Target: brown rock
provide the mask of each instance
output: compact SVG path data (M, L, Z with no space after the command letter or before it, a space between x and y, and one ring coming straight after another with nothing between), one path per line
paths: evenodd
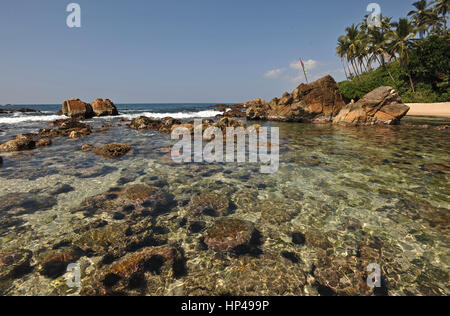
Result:
M89 144L84 144L83 146L82 144L81 150L83 151L87 151L91 150L94 146Z
M36 147L36 142L35 137L29 134L30 135L20 135L16 136L16 138L12 140L0 145L0 152L12 152L28 150L35 149Z
M84 102L79 99L73 99L64 101L62 107L62 111L63 115L65 115L71 118L75 118L86 119L91 118L95 116L95 114L90 104Z
M108 144L98 148L94 149L93 152L95 154L100 155L106 158L117 158L122 156L126 154L131 150L131 146L130 145L122 144L116 144L112 143L114 144Z
M118 111L116 107L111 100L107 99L104 100L99 98L92 102L91 105L92 109L96 116L116 116L118 115Z
M334 118L333 123L335 124L352 125L366 125L385 124L389 125L398 124L403 117L407 114L410 108L402 103L400 96L395 91L392 87L385 86L376 89L366 95L356 103L352 103L343 108L339 114Z
M331 76L327 76L317 81L309 84L302 84L293 91L292 94L286 93L279 99L275 98L268 104L264 101L260 99L247 103L248 108L247 113L247 119L254 120L285 121L283 122L331 122L333 119L345 105L337 84Z
M204 238L204 242L211 249L215 251L222 252L229 251L239 246L249 244L255 231L254 225L252 223L230 218L218 219L207 231Z
M37 148L42 147L46 147L51 145L52 143L51 139L49 138L43 138L39 139L36 143L36 146Z

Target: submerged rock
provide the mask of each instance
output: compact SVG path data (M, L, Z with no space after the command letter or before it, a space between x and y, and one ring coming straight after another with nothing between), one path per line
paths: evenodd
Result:
M131 146L126 144L116 144L112 143L114 144L108 144L95 149L92 151L94 154L102 156L106 158L117 158L122 156L126 154L131 150Z
M232 250L239 246L249 245L256 228L252 223L232 218L218 219L206 232L204 238L204 243L211 249L218 252L224 252Z
M224 263L213 260L208 266L218 267L207 270L202 267L197 271L191 271L188 277L183 280L182 294L193 296L298 296L305 295L304 288L307 282L306 274L300 265L289 260L282 260L278 254L267 252L258 257L244 256L232 260L224 266Z
M309 84L302 84L293 91L292 94L286 93L280 99L276 98L272 100L269 104L260 99L248 103L247 115L247 119L254 120L262 120L292 122L331 122L333 119L345 105L341 93L337 84L331 76L327 76Z
M52 279L56 279L66 273L68 265L77 261L83 254L80 250L75 248L76 249L70 249L63 251L49 251L46 253L41 255L42 259L40 259L39 268L39 273L44 276Z
M95 271L95 273L84 281L81 295L113 295L117 294L128 295L164 295L166 286L185 274L185 260L183 254L178 248L171 246L161 246L157 247L148 247L134 253L128 254L121 259L109 265Z
M364 125L385 124L390 125L399 123L402 118L407 114L410 108L402 103L400 96L397 93L392 87L384 86L386 87L380 87L367 94L357 102L353 104L350 104L343 108L339 114L334 118L333 122L334 124L355 125Z
M19 249L20 250L0 250L0 282L9 279L15 279L20 277L30 272L31 270L30 264L32 255L32 251Z
M0 197L0 214L7 213L16 216L34 213L38 211L44 211L50 209L58 203L55 198L51 196L28 193L10 193Z
M199 195L194 195L191 200L188 206L189 210L192 215L206 215L215 217L224 216L228 215L230 210L230 205L228 197L225 195L213 192L209 193L203 193Z

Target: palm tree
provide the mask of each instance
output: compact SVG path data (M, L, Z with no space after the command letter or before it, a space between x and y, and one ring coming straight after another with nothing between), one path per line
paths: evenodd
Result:
M348 62L347 64L347 68L346 69L345 61L349 62L348 61L349 59L347 54L348 52L348 42L346 36L339 36L336 51L339 58L341 59L346 77L348 79L353 76L349 67ZM347 74L347 69L348 67L348 72Z
M359 38L359 34L358 25L352 24L351 26L346 28L346 37L348 44L347 51L348 49L347 55L352 66L357 76L361 73L358 70L357 66L355 62L355 61L358 57L360 54L360 48L361 44Z
M397 24L396 22L396 29L392 33L392 42L390 46L390 52L392 55L397 54L399 57L401 66L405 69L408 75L412 91L415 92L413 81L411 76L409 68L410 58L410 53L416 34L411 22L406 18L401 18Z
M416 9L408 13L408 16L411 16L414 23L418 30L420 38L423 39L425 35L428 31L430 27L430 23L432 19L431 17L433 13L433 11L427 7L429 6L427 0L420 0L412 4Z
M444 26L444 34L448 33L447 32L447 15L450 11L450 0L434 0L431 4L433 5L433 9L437 15L442 15Z
M369 49L373 59L375 59L387 72L396 87L397 85L395 80L386 64L385 56L388 56L388 48L391 43L391 39L390 32L386 32L381 28L374 28L369 31Z

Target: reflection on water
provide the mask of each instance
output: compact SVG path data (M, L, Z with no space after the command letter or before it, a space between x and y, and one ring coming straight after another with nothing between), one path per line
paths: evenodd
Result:
M115 227L129 226L138 245L143 231L151 232L154 247L176 246L184 255L185 273L167 273L162 262L157 274L148 272L146 285L139 290L130 290L129 284L122 291L128 294L192 295L227 294L271 295L372 294L361 282L366 275L365 269L368 264L377 263L383 270L383 288L378 294L402 295L415 294L448 295L450 199L449 174L450 132L402 126L373 128L351 128L316 125L280 123L280 168L278 174L260 175L258 166L245 164L197 164L175 165L171 162L167 147L171 145L170 137L151 132L139 132L123 127L113 127L107 133L94 134L77 141L57 138L51 147L17 154L2 154L4 163L0 170L0 248L11 250L24 249L32 252L31 272L0 282L0 290L7 294L72 294L77 292L66 287L61 274L52 275L42 263L47 253L61 252L80 244L79 237L95 231L97 246L106 241L99 232L106 227L116 234ZM195 213L194 195L204 198L209 208L227 207L228 212L220 215L244 220L254 224L259 235L258 242L247 251L239 254L218 254L202 242L205 232L217 219L211 212ZM96 287L104 287L106 281L96 283L108 265L132 254L149 244L121 251L109 246L76 256L72 260L82 265L84 284L94 285L85 294L100 293ZM170 195L174 202L163 212L144 211L156 206L138 205L121 198L122 187L137 183L147 184ZM82 144L101 145L113 142L127 143L133 147L133 153L118 160L108 160L80 150ZM223 199L206 196L215 193ZM93 201L88 199L94 196L104 196Z

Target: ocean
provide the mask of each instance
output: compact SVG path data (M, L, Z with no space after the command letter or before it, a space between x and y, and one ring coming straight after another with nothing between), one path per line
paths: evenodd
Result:
M280 161L278 173L261 174L259 163L174 163L170 154L173 143L169 136L150 130L139 131L128 128L121 118L132 118L142 115L158 118L169 116L189 120L198 117L213 119L218 113L207 104L118 104L120 116L90 119L84 122L101 131L76 140L55 137L51 146L17 153L0 153L3 162L0 166L0 263L14 259L19 268L0 280L0 295L81 295L109 294L146 295L335 295L450 295L448 286L450 207L449 131L409 125L374 127L348 127L294 123L260 123L280 130ZM58 118L59 105L25 105L42 112L0 115L0 142L4 142L21 133L37 131ZM80 148L87 144L97 147L111 143L129 144L132 150L120 159L107 159ZM68 287L66 268L72 264L81 268L81 287ZM380 267L382 286L374 290L367 287L368 267ZM407 118L408 123L423 124L423 120ZM220 252L220 247L236 246L232 251Z

